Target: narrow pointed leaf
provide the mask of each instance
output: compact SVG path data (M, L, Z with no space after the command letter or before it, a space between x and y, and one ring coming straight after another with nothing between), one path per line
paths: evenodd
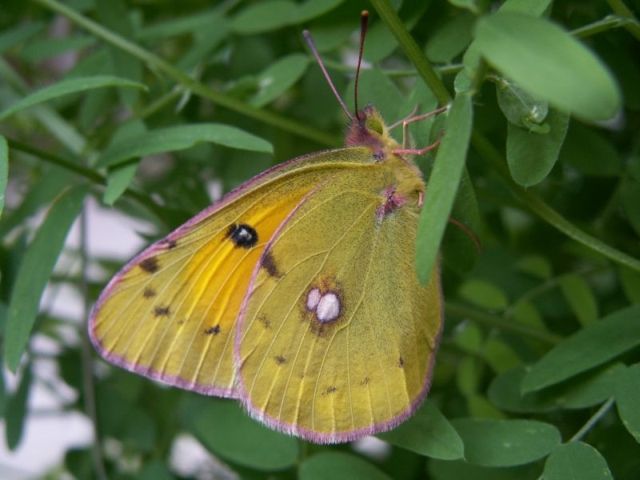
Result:
M50 86L40 89L21 99L0 113L0 120L3 120L15 113L33 106L62 96L85 91L98 88L113 87L120 87L144 89L146 90L146 86L140 83L114 76L106 75L97 75L92 77L72 78L62 80Z
M613 117L620 109L621 99L618 87L609 71L595 55L567 32L548 20L514 12L501 12L482 18L478 21L476 31L476 44L484 58L494 67L534 95L547 100L559 109L590 120L604 120Z
M425 196L425 202L419 220L417 240L417 269L419 277L422 283L427 283L435 264L442 237L453 205L464 168L471 132L473 113L470 94L458 94L454 100L445 123L445 133L437 153L433 169L428 181Z
M293 54L279 60L271 65L258 75L258 84L259 90L250 100L251 104L257 107L261 107L273 101L285 92L300 79L305 72L309 62L308 56L300 54Z
M86 192L86 188L71 188L61 195L50 209L45 220L39 228L33 240L27 249L18 270L10 299L8 317L5 331L4 354L7 365L12 371L16 370L29 339L39 308L40 299L62 249L69 230L81 210Z
M0 134L0 218L3 211L5 200L5 193L7 185L8 179L8 147L6 139Z
M272 147L270 143L256 136L234 127L221 124L208 123L202 124L182 125L151 130L135 137L127 137L120 141L112 143L96 163L100 167L117 165L133 158L146 156L164 152L184 150L202 142L208 142L232 148L267 153L272 153Z
M15 392L7 398L7 403L5 407L5 432L6 444L10 450L15 450L19 445L23 435L25 420L28 408L29 393L32 381L31 365L28 365L25 369Z
M531 369L525 377L522 383L522 391L526 393L538 390L558 383L604 363L640 344L640 305L635 305L617 311L591 324L563 341L542 357Z

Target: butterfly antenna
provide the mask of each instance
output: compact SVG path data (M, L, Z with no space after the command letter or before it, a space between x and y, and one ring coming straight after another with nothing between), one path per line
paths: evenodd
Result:
M359 80L364 48L365 39L368 27L368 22L369 14L367 10L363 10L361 13L361 18L360 41L358 59L356 71L354 90L354 98L355 114L357 119L361 121L358 103Z
M304 30L303 35L306 42L320 68L325 78L338 102L349 119L352 120L352 115L349 110L346 104L338 92L321 58L311 35L308 30Z

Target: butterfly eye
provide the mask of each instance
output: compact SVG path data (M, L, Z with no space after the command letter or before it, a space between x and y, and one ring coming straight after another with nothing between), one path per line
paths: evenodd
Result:
M384 131L384 125L379 116L377 115L372 115L367 117L366 124L366 128L371 131L379 135L383 135Z
M254 228L246 224L234 224L229 227L228 233L228 237L233 241L236 246L246 248L250 248L257 244L258 238L258 234Z

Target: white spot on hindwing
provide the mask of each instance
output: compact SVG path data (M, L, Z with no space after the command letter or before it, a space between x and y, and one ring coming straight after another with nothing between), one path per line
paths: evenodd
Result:
M313 311L315 310L322 296L319 289L315 288L308 293L306 306L308 310Z
M331 291L323 293L317 288L313 288L307 295L306 304L307 310L314 312L316 317L319 322L324 323L334 321L340 316L341 310L341 304L339 296L335 293Z
M327 322L335 320L339 316L341 308L340 304L340 300L336 294L332 292L329 292L322 296L322 297L318 303L316 310L316 316L320 322Z

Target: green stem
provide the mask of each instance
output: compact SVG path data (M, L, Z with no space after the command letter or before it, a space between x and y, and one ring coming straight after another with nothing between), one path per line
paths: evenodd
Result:
M546 292L560 285L563 279L573 275L586 276L602 271L606 267L600 266L595 267L589 267L579 270L562 274L549 279L542 283L528 290L517 298L504 312L504 316L508 318L510 317L518 306L525 302L531 301Z
M559 343L563 338L552 333L530 327L510 320L506 320L502 317L479 311L474 309L457 303L447 302L445 306L445 314L453 316L467 318L471 320L485 325L491 327L497 328L501 330L518 334L553 345Z
M472 144L478 153L492 163L498 172L507 183L515 197L527 208L543 220L570 238L611 260L634 270L640 271L640 260L612 247L604 242L584 232L544 202L540 197L530 190L526 190L514 182L511 177L503 157L491 143L480 133L474 132L472 139Z
M570 438L569 442L580 441L610 409L614 403L614 399L615 398L611 397L600 407L577 432Z
M106 177L88 168L49 153L30 146L15 140L7 139L10 148L33 156L64 169L74 173L86 179L95 184L103 186L107 183ZM125 191L124 195L134 201L146 208L159 218L164 219L164 210L149 197L130 188Z
M451 95L443 83L434 69L424 55L416 42L406 28L397 13L392 7L388 0L370 0L379 15L396 38L409 59L414 65L419 74L436 97L440 105L445 105L449 103L451 99Z
M610 14L609 16L571 31L572 35L579 38L584 38L616 28L624 27L633 22L628 18Z
M85 411L92 424L94 439L91 446L91 453L94 469L96 476L99 480L107 480L107 476L103 458L96 410L95 387L93 379L93 362L90 343L86 330L81 333L81 349L82 381L84 397L84 405ZM88 273L89 263L87 247L88 237L87 216L86 205L82 210L80 216L80 249L81 271L81 291L83 298L83 318L87 318L89 311Z
M328 59L323 59L325 66L329 69L343 73L354 74L356 70L354 66L349 65ZM415 68L411 68L409 69L382 69L382 71L386 76L393 77L409 77L416 76L417 72ZM434 67L435 71L443 75L448 75L457 73L465 67L461 64L451 64L449 65L445 65ZM313 56L309 56L310 60L314 60ZM364 67L361 69L365 70L368 68Z
M607 2L614 13L629 20L630 21L623 26L637 39L640 40L640 24L635 17L633 13L625 4L622 0L607 0Z
M195 80L160 57L119 35L107 29L56 0L34 0L38 3L62 15L104 41L126 52L144 62L150 70L162 73L196 94L213 102L218 105L264 123L318 143L331 146L339 144L335 137L320 130L306 125L302 122L290 119L274 113L259 109L222 93L212 90L205 85Z

